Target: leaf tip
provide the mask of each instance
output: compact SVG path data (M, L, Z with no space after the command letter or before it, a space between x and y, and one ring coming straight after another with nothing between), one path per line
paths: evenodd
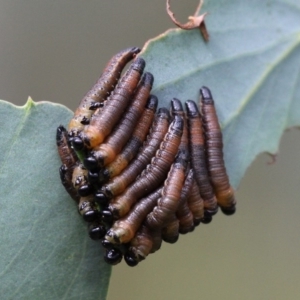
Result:
M26 110L30 110L31 108L36 106L36 103L32 100L33 99L29 96L26 103L24 107Z

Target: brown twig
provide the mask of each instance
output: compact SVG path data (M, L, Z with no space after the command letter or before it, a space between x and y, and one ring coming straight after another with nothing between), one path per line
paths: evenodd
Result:
M197 28L199 28L200 31L203 37L206 42L209 40L209 35L206 28L205 24L204 19L207 14L208 13L204 13L200 15L197 15L201 8L203 4L204 0L200 0L199 4L193 16L188 16L189 21L187 23L183 24L176 20L174 13L171 11L170 4L170 0L166 0L166 8L167 12L174 24L180 28L185 30L189 30Z

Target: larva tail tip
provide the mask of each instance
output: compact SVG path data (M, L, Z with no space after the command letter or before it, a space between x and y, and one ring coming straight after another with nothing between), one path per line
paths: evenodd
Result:
M185 103L187 114L190 117L195 117L199 115L199 111L197 106L195 102L192 100L187 100Z
M150 95L148 101L146 105L147 108L151 109L156 110L156 109L158 105L158 98L154 95Z
M179 99L175 98L174 97L171 101L171 109L173 113L180 112L184 111L183 110L183 107L181 101Z
M142 50L138 47L132 47L131 50L132 53L136 55Z
M179 238L179 234L175 235L177 236L168 237L168 238L163 237L163 240L168 243L171 244L173 244L177 242Z
M142 73L145 67L146 63L144 59L140 57L137 57L134 62L133 62L131 66L133 67L131 68L139 72L140 73Z
M142 78L142 82L143 80L144 85L150 85L152 87L154 81L154 77L150 72L146 72L146 74L145 72Z
M226 215L228 216L233 215L236 211L236 207L234 206L230 207L221 207L221 211Z
M60 146L63 140L63 137L66 133L67 132L65 128L61 125L57 127L56 134L56 140L57 146Z
M209 224L212 220L212 216L209 212L205 211L204 214L203 218L201 219L201 223L205 224Z
M205 86L200 89L201 101L205 103L213 103L213 100L212 95L210 89Z

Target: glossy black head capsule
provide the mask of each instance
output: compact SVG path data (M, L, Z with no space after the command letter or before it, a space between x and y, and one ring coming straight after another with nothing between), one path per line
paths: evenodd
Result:
M102 239L105 235L106 234L106 230L105 226L98 224L90 224L88 228L88 232L91 239L96 240Z
M107 263L111 265L115 265L121 262L121 261L123 257L122 253L119 249L113 248L111 249L106 251L106 254L104 255L104 259Z
M111 198L107 197L105 193L100 189L101 190L96 191L96 193L94 195L95 202L102 206L105 205L107 205L110 199Z
M124 259L127 265L131 267L133 267L137 265L138 265L138 263L137 259L136 259L134 254L132 252L128 251L124 256Z
M83 162L84 166L89 170L97 170L98 168L98 162L96 158L91 154L91 155L85 158Z

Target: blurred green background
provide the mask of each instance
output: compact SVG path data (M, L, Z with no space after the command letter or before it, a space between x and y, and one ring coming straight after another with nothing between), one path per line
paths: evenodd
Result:
M236 216L228 217L218 214L210 225L201 225L194 233L184 236L174 245L164 244L161 250L148 258L136 268L130 268L123 263L113 268L112 276L108 295L108 300L119 299L157 299L299 299L300 259L299 255L300 243L299 201L300 181L300 132L294 129L284 134L276 164L268 164L273 160L268 155L264 154L257 158L244 177L237 193L238 207ZM0 98L20 105L24 104L29 94L35 101L47 100L64 104L73 110L87 90L93 85L110 57L121 49L134 45L142 47L145 41L163 32L173 26L166 13L164 0L141 1L127 0L52 1L34 0L0 0ZM173 1L172 5L177 17L183 21L193 13L198 1Z

